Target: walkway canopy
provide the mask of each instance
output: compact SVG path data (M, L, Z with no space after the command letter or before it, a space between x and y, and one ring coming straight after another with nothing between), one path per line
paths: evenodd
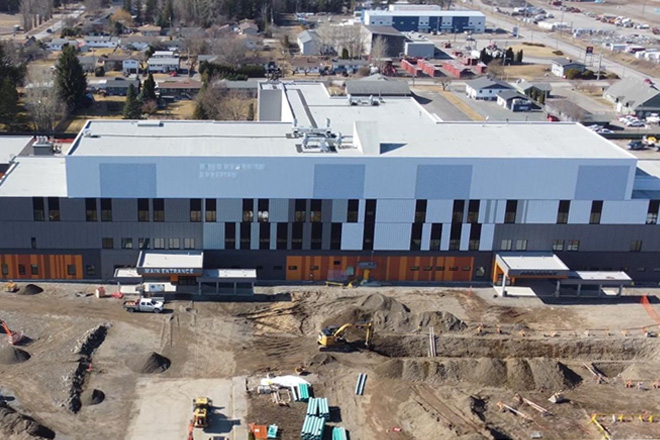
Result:
M493 284L499 284L500 282L502 287L500 295L504 296L506 291L507 279L511 284L515 284L516 279L555 279L560 280L568 278L571 271L559 257L552 253L502 253L496 255L493 273Z
M583 286L598 286L598 294L601 294L603 287L618 287L618 295L621 295L623 286L629 286L633 284L632 280L625 272L615 271L576 271L571 273L569 278L561 281L561 286L572 285L577 285L577 295L579 296Z

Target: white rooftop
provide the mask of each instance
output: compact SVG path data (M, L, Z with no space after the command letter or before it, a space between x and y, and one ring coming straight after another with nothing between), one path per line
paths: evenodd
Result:
M33 138L26 136L0 136L0 164L6 164L10 161L13 156L15 156L23 150Z
M207 269L203 271L203 277L206 278L233 279L244 279L248 280L257 278L257 274L256 269Z
M54 157L23 157L21 156L10 166L8 171L0 180L0 196L21 197L30 197L37 194L44 197L67 197L67 185L65 161L64 157L60 156Z
M170 268L174 269L193 268L203 268L203 251L142 251L139 256L137 266L140 268Z
M617 271L579 271L575 272L581 280L590 281L631 281L631 279L625 272Z
M559 257L554 254L498 254L497 257L506 264L510 270L519 271L568 271L569 269Z
M365 11L365 13L382 16L425 16L433 16L470 17L485 17L485 15L479 11L465 10L433 10L428 9L424 10L395 10L391 11L379 10L371 10Z

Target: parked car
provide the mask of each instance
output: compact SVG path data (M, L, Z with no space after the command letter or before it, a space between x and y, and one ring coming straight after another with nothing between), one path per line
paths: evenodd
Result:
M652 113L652 114L646 117L645 120L648 123L660 123L660 115L659 115L656 113Z
M612 130L605 128L600 128L596 130L595 130L597 134L612 134L613 132Z
M647 148L647 147L642 141L638 140L633 140L635 141L630 141L627 145L629 150L643 150Z
M646 128L646 124L643 122L638 120L634 120L632 121L631 121L626 124L628 127L637 128Z

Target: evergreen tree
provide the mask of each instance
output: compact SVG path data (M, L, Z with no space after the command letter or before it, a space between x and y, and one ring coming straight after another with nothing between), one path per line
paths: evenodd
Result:
M521 64L523 61L523 51L521 48L516 54L516 58L515 60L517 64Z
M510 47L505 51L504 58L505 64L511 64L514 60L514 52L512 48Z
M201 100L199 99L198 99L195 106L194 113L193 111L192 119L199 120L204 120L208 119L208 115Z
M124 0L123 3L123 9L132 14L132 0Z
M174 10L172 0L166 0L164 6L160 20L161 27L169 27L172 25L174 18Z
M74 46L69 45L64 47L63 51L57 61L55 69L55 83L60 97L70 110L78 108L83 102L87 89L87 79L82 67L76 55L76 51Z
M141 115L141 105L137 97L135 87L131 84L128 89L127 96L125 104L123 111L123 119L140 119Z
M155 82L152 74L150 73L147 79L143 82L141 94L142 101L157 100L155 89Z
M484 63L484 64L488 64L492 61L492 57L491 55L487 53L486 48L483 48L480 54L480 61Z
M158 11L158 5L157 0L146 0L145 8L144 21L148 23L153 23Z
M0 84L0 121L9 125L15 120L17 112L18 94L15 83L7 76Z
M141 0L136 0L135 5L135 22L138 23L142 23L142 4Z
M250 121L254 121L255 119L255 112L254 103L251 102L249 105L248 110L247 120Z

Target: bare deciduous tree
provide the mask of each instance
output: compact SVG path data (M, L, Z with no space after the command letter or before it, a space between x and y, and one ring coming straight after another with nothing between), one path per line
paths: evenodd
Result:
M64 114L65 110L64 105L57 92L54 82L53 75L48 71L36 68L31 68L28 73L28 79L29 83L25 91L25 103L34 125L36 131L53 131L58 122Z
M96 14L102 9L103 5L103 0L84 0L84 3L86 11L92 14Z
M386 40L383 37L379 36L374 39L374 40L371 46L370 57L372 64L378 68L381 74L385 65L389 50L389 46Z
M224 37L226 38L217 39L212 42L212 50L214 54L219 56L224 63L234 66L236 66L244 62L248 58L247 55L248 50L245 39L237 37Z
M246 94L238 91L232 91L219 85L215 85L206 89L203 93L198 96L198 103L203 106L205 114L209 119L218 120L231 120L235 121L244 120L248 120L250 105L252 101Z

